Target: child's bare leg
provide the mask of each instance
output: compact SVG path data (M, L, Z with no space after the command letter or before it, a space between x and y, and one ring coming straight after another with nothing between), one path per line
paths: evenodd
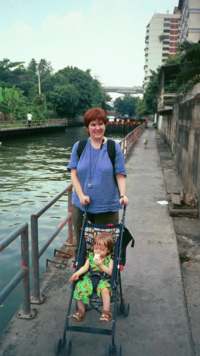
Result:
M79 322L83 320L85 316L85 306L83 302L79 300L78 299L76 306L76 311L72 316L73 319Z
M101 293L103 304L103 310L106 311L110 311L110 293L108 288L103 288L105 289L102 289Z
M102 289L101 293L103 304L103 308L102 313L100 317L100 321L102 321L109 322L112 318L112 316L110 310L110 293L108 288L103 288L105 289Z
M85 312L85 307L84 303L80 300L78 300L77 303L77 310L83 315Z

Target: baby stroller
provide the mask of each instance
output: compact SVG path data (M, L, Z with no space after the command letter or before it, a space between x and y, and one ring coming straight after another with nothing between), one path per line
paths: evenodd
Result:
M117 316L121 315L127 317L129 313L129 304L125 303L123 296L121 278L121 272L124 252L123 249L123 236L125 227L124 227L126 207L124 207L120 223L116 225L111 224L105 225L99 225L93 224L89 221L87 221L87 213L84 214L78 251L75 263L75 269L78 270L85 262L86 256L92 247L94 235L104 231L112 233L114 246L113 251L113 270L110 282L112 293L111 301L112 309L112 320L107 327L96 327L84 325L73 325L71 317L71 312L73 301L73 294L76 282L72 283L72 289L70 298L62 337L58 342L56 348L56 355L63 355L67 356L71 355L72 343L70 336L72 332L79 332L94 334L106 335L111 336L111 342L108 346L106 353L107 356L122 356L122 350L121 345L117 346L115 342L116 322ZM95 310L100 313L100 308L102 303L100 299L94 292L90 299L90 303L87 310Z

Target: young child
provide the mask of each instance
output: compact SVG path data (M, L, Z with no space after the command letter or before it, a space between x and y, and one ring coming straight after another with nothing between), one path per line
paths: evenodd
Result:
M89 253L88 257L84 265L77 271L73 274L69 280L71 282L77 281L82 274L83 276L76 284L73 297L77 302L77 308L76 312L71 316L77 321L82 321L85 316L85 305L89 304L89 299L93 292L94 288L91 271L96 272L102 272L96 286L97 295L102 298L103 306L102 313L100 317L100 321L110 321L112 317L110 309L110 299L111 289L109 277L112 275L113 265L113 261L111 257L113 246L113 239L111 234L103 232L94 237L93 252Z

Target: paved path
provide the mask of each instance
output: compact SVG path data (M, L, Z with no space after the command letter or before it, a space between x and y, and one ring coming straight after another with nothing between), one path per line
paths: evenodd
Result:
M134 249L128 248L128 259L126 269L123 275L124 294L131 307L129 317L125 319L119 319L117 323L117 341L122 344L123 356L194 356L190 330L188 324L175 235L171 219L166 206L159 205L158 201L165 200L166 196L155 139L155 131L150 129L143 134L136 146L127 164L128 178L128 194L130 202L127 212L127 225L135 234L136 245ZM47 284L45 291L48 298L46 303L38 308L39 312L38 317L32 321L13 320L1 346L3 356L35 356L39 354L43 356L52 356L54 344L62 332L66 303L66 297L69 293L69 287L66 283L68 271L60 271L58 275L50 278L51 282ZM98 355L105 355L105 346L108 342L108 337L79 334L73 337L73 356ZM148 148L143 148L143 139L148 136Z
M157 203L166 199L165 188L156 145L155 136L155 131L149 129L148 134L146 129L146 131L135 148L133 154L127 164L128 174L128 194L130 201L127 217L128 226L135 232L136 246L134 250L129 249L128 261L125 281L128 289L128 297L131 302L132 306L129 328L129 333L128 344L124 347L127 351L126 355L129 355L128 349L133 348L133 354L137 356L179 356L193 355L191 341L186 312L176 239L173 227L172 220L169 216L167 207ZM148 135L148 146L145 150L143 146L143 138Z

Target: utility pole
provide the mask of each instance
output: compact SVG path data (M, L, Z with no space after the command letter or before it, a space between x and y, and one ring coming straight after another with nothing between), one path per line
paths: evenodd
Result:
M38 63L37 69L38 83L38 93L40 97L41 95L41 83L40 74L39 65Z

